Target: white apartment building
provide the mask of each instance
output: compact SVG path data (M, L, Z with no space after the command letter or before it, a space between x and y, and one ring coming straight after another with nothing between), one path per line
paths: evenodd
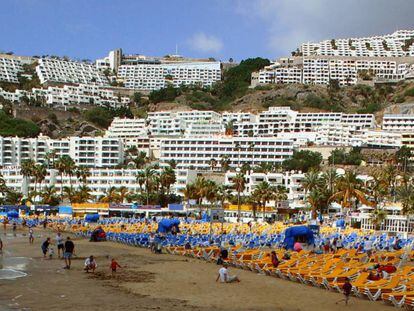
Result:
M379 131L372 130L368 130L363 132L361 136L361 145L364 146L378 148L400 148L402 145L402 141L403 135L400 133L396 133L385 131L377 130Z
M176 111L178 112L171 111L149 112L147 118L149 129L149 133L154 136L166 136L170 135L175 136L183 135L188 127L194 123L199 124L191 128L193 129L197 128L201 133L202 129L205 133L217 131L217 123L221 122L222 118L219 113L212 111L205 111L191 110L189 111ZM207 124L216 124L210 126Z
M220 167L220 160L228 158L230 167L237 167L247 163L253 166L263 162L279 164L293 155L293 144L292 140L274 137L222 137L218 136L216 137L201 137L169 138L161 141L160 152L160 162L165 163L171 160L175 160L178 167L185 168L193 168L208 169L210 166L212 158L217 161L217 167Z
M384 114L383 119L382 129L385 131L392 132L414 132L414 114Z
M371 75L371 80L375 82L381 82L390 81L397 82L409 77L414 70L414 57L406 57L401 59L393 58L377 58L367 57L363 58L334 56L309 56L307 57L295 58L294 65L290 64L286 66L284 63L276 62L264 68L258 72L258 77L255 76L252 80L252 86L268 84L284 84L288 83L309 84L328 85L331 80L337 80L341 86L348 85L355 85L363 78L362 73Z
M0 81L2 81L12 83L18 83L18 74L23 71L22 65L21 61L16 59L7 57L7 58L0 55Z
M393 57L414 56L414 49L413 42L411 40L414 36L414 30L398 30L391 34L379 36L326 40L315 43L308 42L301 45L300 52L303 56L319 55L330 56L343 56L366 57Z
M281 186L285 188L287 192L287 202L290 208L301 208L305 207L304 198L306 194L302 185L305 175L303 172L288 172L278 173L272 172L267 174L263 173L250 172L250 173L245 174L245 189L241 195L251 195L259 183L263 182L267 182L273 187ZM225 180L224 184L230 187L234 186L233 180L238 173L236 172L227 172L225 175ZM269 206L274 206L274 201L269 202ZM233 194L236 194L235 190Z
M128 88L142 90L156 90L164 88L170 85L174 87L178 87L182 85L194 85L196 84L205 87L211 86L216 82L221 80L221 66L220 62L176 62L178 63L163 64L165 63L155 64L121 65L118 70L118 76L123 79L125 87Z
M127 138L131 138L143 135L147 135L148 133L147 123L146 119L140 118L134 118L132 119L115 117L111 124L106 132L107 136L114 137Z
M103 88L94 84L81 84L79 85L65 85L62 87L54 87L50 86L46 88L33 88L31 92L23 90L17 89L13 92L8 92L0 88L0 96L4 97L4 98L13 102L17 102L21 101L23 97L34 98L40 100L45 106L54 107L58 107L76 105L92 105L117 108L123 106L128 106L132 100L128 97L122 96L117 96L112 90Z
M77 165L91 167L113 167L123 162L124 156L123 145L122 140L118 138L98 137L72 137L61 139L51 139L46 136L39 136L35 138L0 137L0 166L13 166L20 165L25 160L32 159L36 162L41 163L45 161L47 153L54 151L57 157L65 155L69 156L74 160Z
M108 85L108 81L104 74L96 69L95 65L84 62L79 62L67 60L47 58L43 58L38 60L38 65L36 68L36 72L42 84L47 83L66 83L89 84L96 84L102 86Z
M184 121L189 122L194 122L217 121L221 121L222 119L221 115L214 111L187 110L189 111L166 111L148 112L148 119L150 122L157 119L162 118L177 118Z
M257 118L257 122L243 123L236 122L233 126L235 135L244 137L247 136L276 136L280 133L298 132L315 132L319 126L329 123L331 124L355 126L356 130L375 127L375 118L373 114L349 114L329 112L309 113L302 113L292 110L288 107L270 107L268 110L260 113Z
M140 186L137 180L137 176L140 170L134 169L97 168L96 168L90 168L90 176L87 177L87 186L91 189L92 201L106 194L111 187L121 188L119 187L126 187L130 193L140 193ZM26 194L30 191L34 191L34 180L28 181L20 174L21 166L8 166L0 169L0 173L3 175L6 185L12 189ZM59 194L62 188L71 186L76 189L82 185L82 182L73 175L70 179L68 175L63 175L63 179L57 170L53 169L47 169L47 174L43 183L37 186L37 190L44 189L53 185ZM176 170L176 183L172 185L171 192L182 196L182 190L189 183L195 180L197 174L193 171L185 170Z
M396 133L378 130L372 130L364 128L358 128L354 125L327 123L318 127L317 130L316 145L335 146L339 146L346 147L344 146L360 147L383 148L397 148L401 147L401 141L402 137L400 133Z
M184 136L189 137L205 137L219 135L223 135L225 131L224 124L221 122L193 122L188 124L185 130L184 135Z
M105 134L106 137L116 137L122 139L125 148L136 147L139 151L143 151L150 155L150 139L148 135L149 131L146 119L135 118L133 119L115 117Z
M8 100L12 102L19 102L23 97L32 98L36 98L35 94L34 94L31 92L23 90L17 89L16 88L15 92L9 92L5 90L3 90L0 86L0 96L7 100Z
M405 146L406 146L410 148L414 148L414 133L405 133L401 134L402 138L401 137L402 145Z
M225 124L239 122L237 123L254 122L256 121L256 115L252 113L248 112L226 112L222 113L222 119Z
M117 74L117 78L123 81L125 87L133 89L150 91L164 88L168 86L178 87L182 85L199 85L205 87L211 86L216 82L221 80L221 63L210 59L195 59L185 58L179 55L168 55L164 57L152 57L141 55L124 55L121 49L111 51L107 57L96 60L96 66L100 71L109 70Z

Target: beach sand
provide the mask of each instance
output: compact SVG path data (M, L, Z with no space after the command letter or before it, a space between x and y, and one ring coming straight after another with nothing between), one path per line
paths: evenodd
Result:
M341 299L342 295L317 288L233 268L229 268L230 274L238 274L242 283L222 284L215 282L218 269L217 265L194 259L164 254L156 255L145 249L127 246L110 242L92 243L84 239L74 239L77 257L73 261L71 270L63 270L64 262L56 258L57 249L53 260L43 260L40 246L47 236L54 238L55 234L48 231L37 230L35 244L29 245L27 237L18 233L17 237L1 235L4 245L3 262L11 262L13 257L21 257L30 258L25 260L19 259L20 263L26 264L25 271L28 275L14 280L0 280L0 310L160 310L331 310L393 310L394 308L381 302L372 302L363 299L351 298L350 306L335 305L335 301ZM85 257L92 254L97 257L98 268L95 274L87 274L82 270ZM123 268L119 269L115 277L111 277L109 266L111 257L115 257Z

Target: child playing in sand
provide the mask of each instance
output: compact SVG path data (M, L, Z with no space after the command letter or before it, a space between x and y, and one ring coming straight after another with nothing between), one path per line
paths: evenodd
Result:
M54 254L54 250L53 246L49 245L49 259L52 259Z
M117 267L121 268L121 266L119 264L115 259L116 258L112 258L110 266L112 273L113 276L116 273Z
M345 297L337 302L335 303L338 304L340 302L344 301L346 305L348 305L349 299L349 297L351 293L352 289L352 285L349 278L346 278L344 285L342 287L343 293Z

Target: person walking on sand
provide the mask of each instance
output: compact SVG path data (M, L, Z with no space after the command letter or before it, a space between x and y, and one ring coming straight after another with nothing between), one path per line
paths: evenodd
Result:
M117 267L122 268L119 264L115 259L116 258L112 258L110 266L112 272L112 276L116 273Z
M345 281L344 286L343 284L342 289L344 296L344 298L336 302L336 304L340 303L340 302L344 301L346 305L348 305L349 299L349 297L351 293L352 289L352 285L349 278L346 278Z
M234 276L230 276L228 272L228 267L227 263L224 263L222 268L219 269L218 275L216 279L216 283L219 279L221 283L227 283L240 282L239 278L235 275Z
M4 254L3 253L3 243L1 237L0 239L0 255Z
M73 255L75 246L73 242L71 241L70 237L67 237L64 247L65 250L63 255L65 260L65 269L70 269L71 265L71 259Z
M29 230L29 244L33 244L34 242L34 232L32 227L30 227Z
M3 220L3 223L4 233L6 233L8 221L8 219L6 216Z
M55 238L58 251L58 258L61 258L61 250L62 252L62 257L64 253L64 245L63 238L60 232L57 232L57 234Z

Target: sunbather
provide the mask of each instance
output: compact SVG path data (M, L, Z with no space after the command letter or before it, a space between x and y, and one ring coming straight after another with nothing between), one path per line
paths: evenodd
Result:
M236 275L230 276L228 272L228 265L225 263L224 263L222 268L219 269L219 272L217 277L216 282L220 279L220 282L223 283L227 283L240 282L239 278Z

